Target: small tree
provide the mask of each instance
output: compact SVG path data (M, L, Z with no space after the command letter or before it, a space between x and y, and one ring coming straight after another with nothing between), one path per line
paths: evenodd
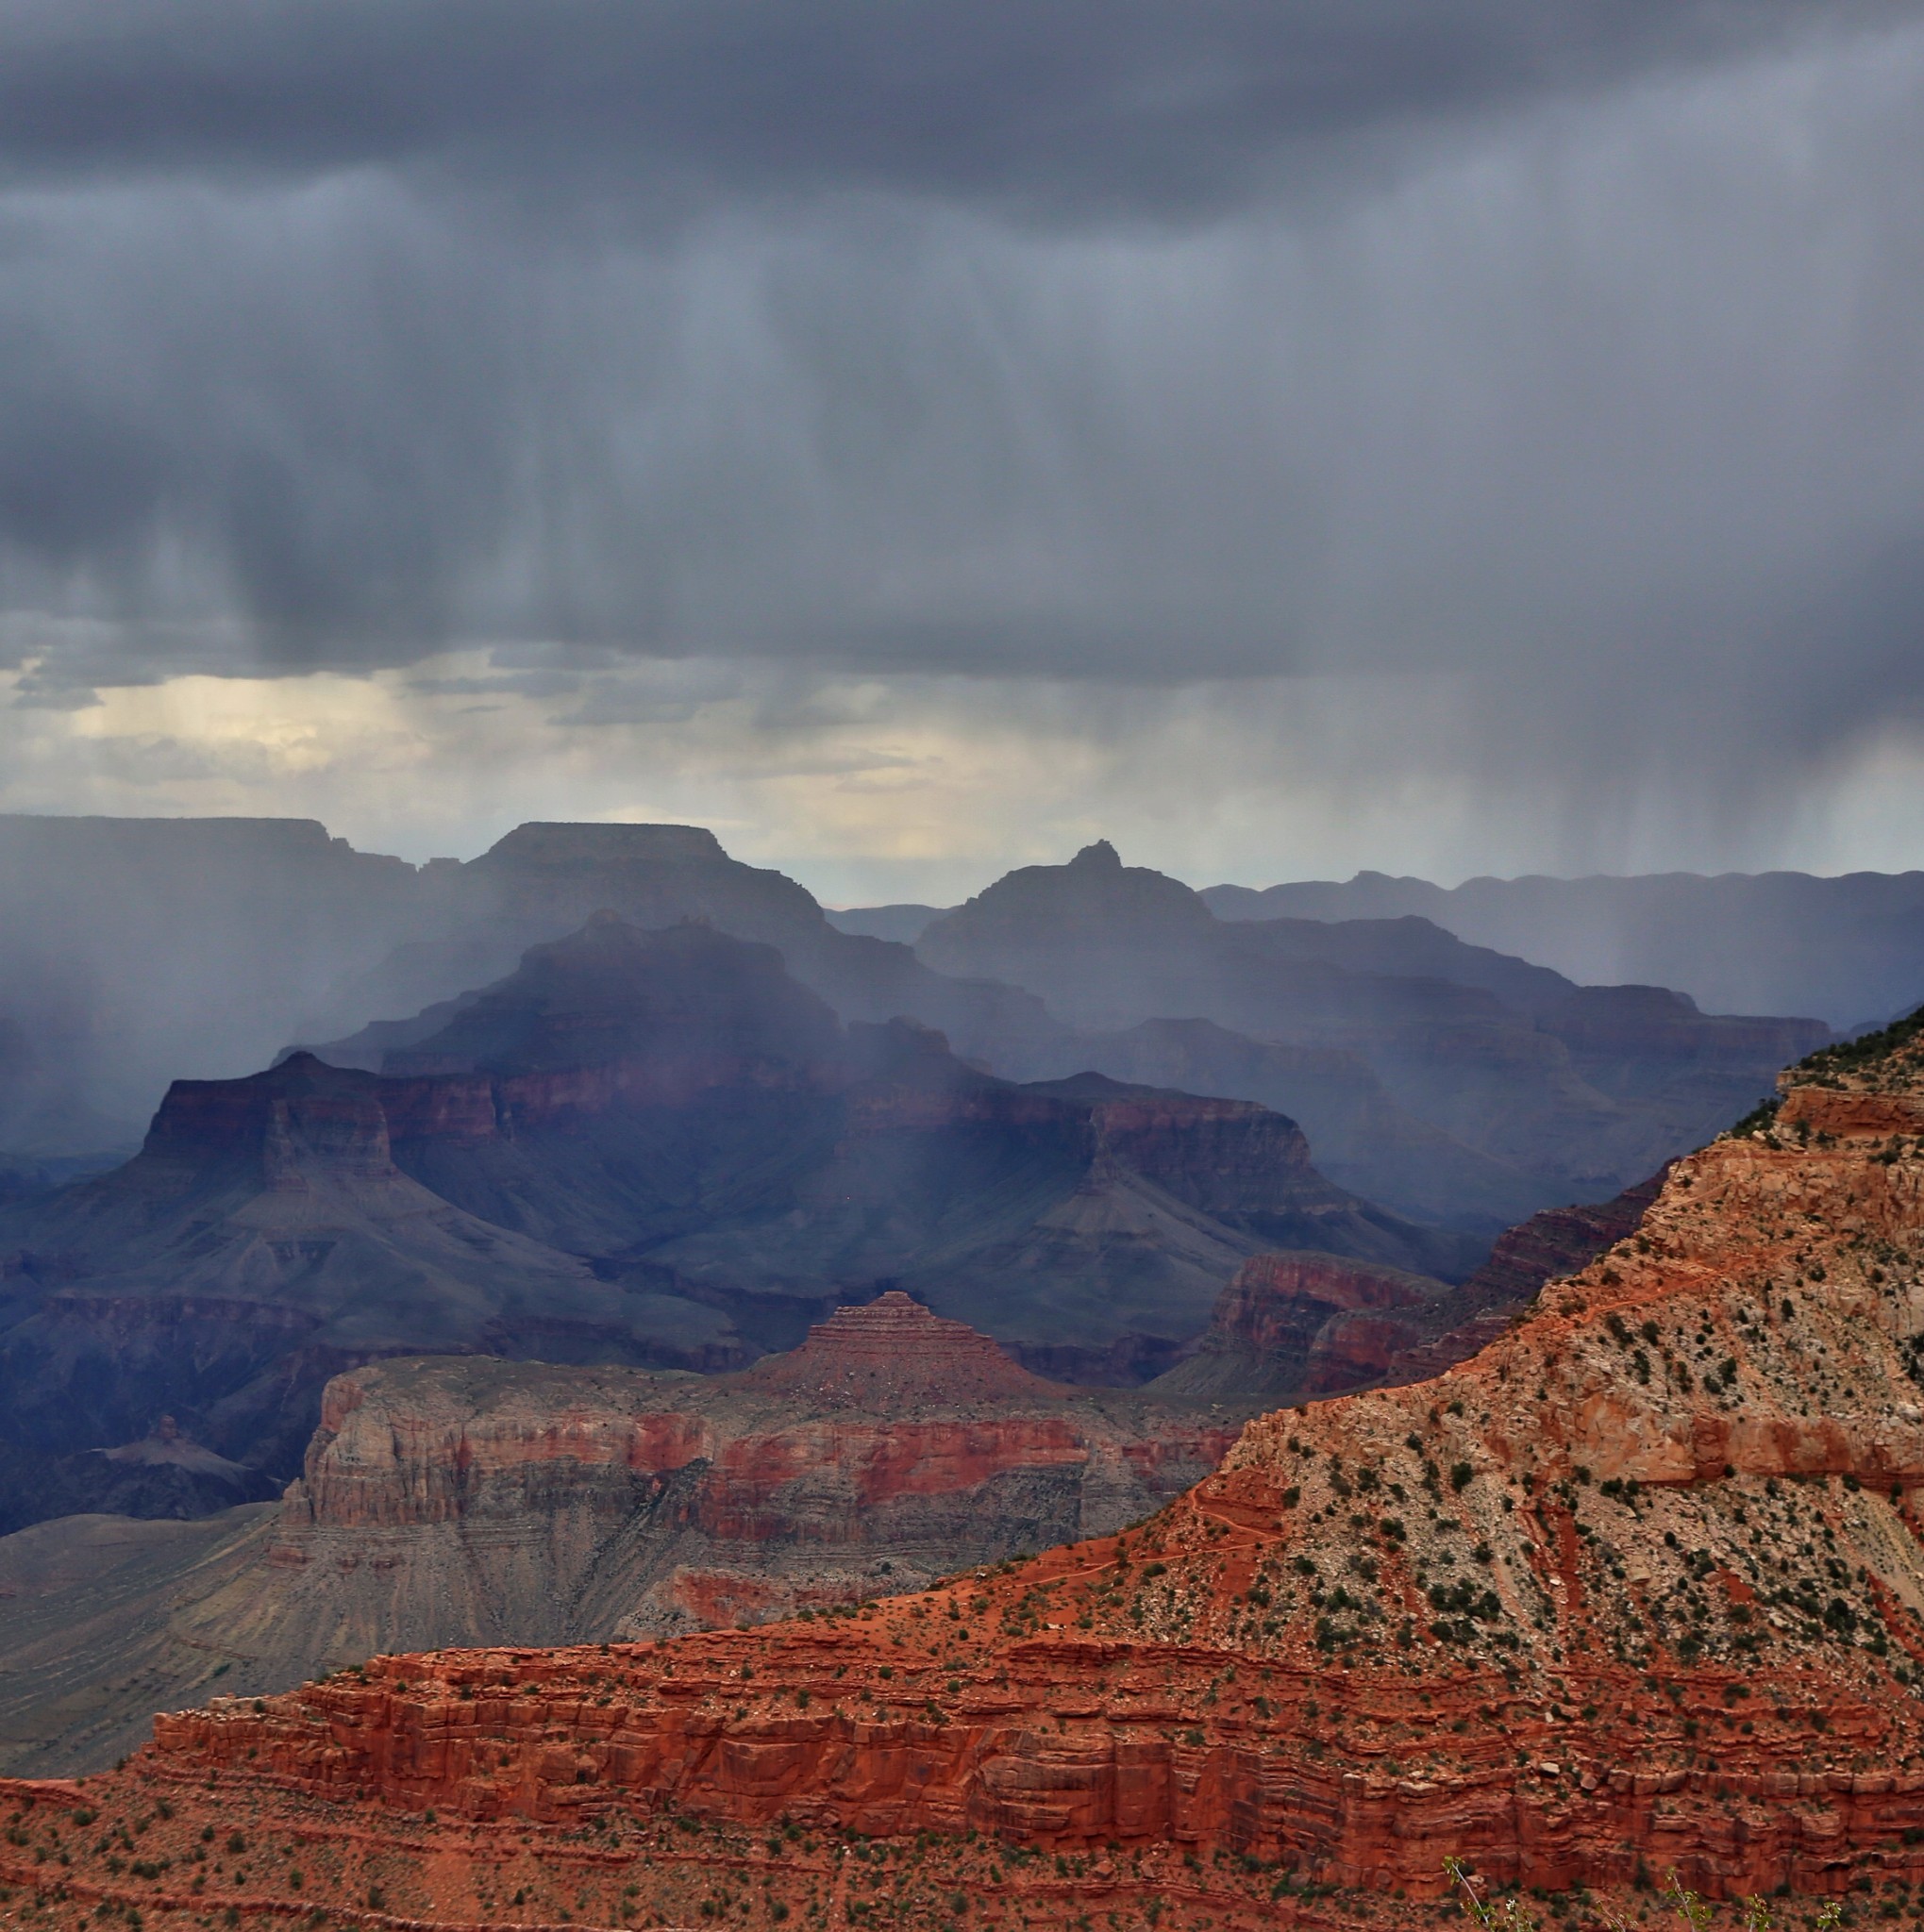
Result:
M1479 1896L1472 1878L1458 1859L1447 1857L1443 1866L1452 1887L1461 1891L1460 1905L1464 1914L1487 1932L1537 1932L1536 1921L1514 1894L1500 1903L1487 1902Z
M1691 1932L1709 1932L1715 1916L1715 1907L1682 1885L1674 1868L1670 1874L1663 1895L1674 1906L1679 1917Z

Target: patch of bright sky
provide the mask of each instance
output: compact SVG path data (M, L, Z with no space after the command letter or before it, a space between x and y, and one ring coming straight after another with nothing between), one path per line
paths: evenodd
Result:
M19 677L0 678L0 808L13 811L314 816L364 850L468 857L529 818L706 824L737 857L789 872L831 904L961 898L1014 864L1059 861L1094 838L1195 883L1344 876L1366 867L1438 879L1543 870L1905 869L1918 862L1924 810L1924 751L1893 733L1784 798L1766 821L1734 824L1638 789L1573 825L1568 805L1474 774L1475 722L1461 687L1412 677L1268 679L1150 689L1043 680L825 676L682 662L566 676L500 671L486 653L467 652L408 672L254 678L191 677L101 689L96 704L59 709L15 702Z

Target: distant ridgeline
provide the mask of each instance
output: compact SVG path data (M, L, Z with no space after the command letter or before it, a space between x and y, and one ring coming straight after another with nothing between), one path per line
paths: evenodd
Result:
M1220 920L1203 897L1096 844L1066 865L1020 870L903 941L841 931L795 882L730 858L708 831L686 826L525 825L469 864L363 856L305 821L0 820L0 1153L17 1148L0 1193L0 1455L67 1457L149 1440L163 1411L215 1457L281 1474L295 1468L326 1375L378 1356L425 1349L723 1370L794 1342L829 1307L897 1287L994 1335L1046 1374L1131 1384L1170 1372L1219 1320L1218 1297L1254 1255L1306 1252L1407 1275L1395 1348L1430 1346L1444 1292L1471 1273L1500 1228L1550 1207L1608 1200L1748 1110L1782 1065L1830 1037L1815 1021L1711 1017L1661 987L1581 987L1540 965L1467 943L1421 918ZM1325 1326L1357 1289L1316 1266L1286 1276L1310 1285L1282 1357L1263 1341L1264 1387L1313 1357L1331 1374L1384 1374L1390 1349ZM136 1158L53 1192L42 1185L118 1139L165 1093Z
M1217 919L1207 898L1095 845L1070 866L1024 869L922 930L919 914L874 926L917 941L842 930L794 880L732 860L706 829L661 825L522 825L476 860L421 866L356 852L310 821L0 819L0 1170L131 1145L173 1077L233 1077L262 1066L291 1041L327 1041L417 1014L508 974L527 946L560 937L603 909L647 928L693 918L778 949L790 973L847 1021L914 1020L942 1031L956 1053L1009 1078L1060 1077L1093 1069L1125 1081L1258 1101L1298 1121L1332 1178L1404 1214L1488 1234L1534 1209L1630 1186L1753 1104L1775 1068L1824 1038L1812 1024L1715 1022L1653 985L1585 990L1542 966L1467 943L1417 917ZM1807 955L1832 924L1807 918L1793 937ZM1217 890L1215 908L1249 912L1237 889ZM1783 951L1746 928L1752 959ZM1707 945L1718 924L1708 908L1694 928ZM1747 1001L1740 1011L1819 1010ZM1924 956L1898 927L1905 962Z
M1281 884L1261 891L1228 884L1201 893L1217 917L1230 920L1379 921L1419 916L1468 942L1517 954L1587 982L1641 982L1680 989L1714 1011L1811 1013L1840 1029L1854 1030L1911 1009L1924 997L1924 872L1856 873L1829 878L1791 872L1708 876L1681 873L1624 877L1474 879L1448 890L1419 879L1364 873L1346 882Z

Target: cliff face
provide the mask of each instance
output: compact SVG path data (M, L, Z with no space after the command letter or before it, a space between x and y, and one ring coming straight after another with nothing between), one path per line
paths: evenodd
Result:
M1449 1293L1442 1282L1318 1254L1269 1254L1247 1260L1218 1300L1212 1323L1191 1357L1156 1380L1157 1392L1188 1397L1264 1395L1303 1399L1382 1381L1400 1354L1421 1343L1439 1324L1435 1318Z
M451 1644L572 1642L747 1623L922 1585L962 1561L989 1562L1111 1529L1147 1514L1215 1466L1247 1408L1184 1409L1116 1392L1070 1391L1029 1374L983 1335L936 1317L896 1292L820 1324L801 1347L734 1375L708 1377L440 1357L383 1362L329 1383L304 1471L271 1519L226 1540L142 1544L141 1596L120 1609L119 1549L82 1538L62 1563L57 1524L0 1543L0 1650L15 1662L0 1692L0 1760L69 1770L109 1762L142 1741L153 1705L204 1696L224 1662L222 1688L258 1695L377 1653ZM128 1458L211 1461L177 1440L136 1445ZM8 1599L5 1561L12 1551L38 1555Z
M301 1451L326 1377L351 1363L403 1350L487 1346L528 1354L570 1335L618 1358L646 1359L653 1341L646 1314L581 1260L467 1213L398 1170L380 1081L301 1057L246 1081L176 1083L135 1161L16 1209L0 1240L0 1375L12 1434L40 1447L71 1453L145 1435L162 1411L180 1415L193 1436L227 1456L266 1465ZM479 1133L488 1096L460 1091L438 1109L460 1137ZM403 1088L397 1117L422 1111L418 1091Z
M1659 1194L1668 1172L1667 1167L1608 1201L1591 1205L1573 1205L1541 1210L1498 1237L1484 1263L1461 1285L1461 1301L1478 1309L1514 1309L1528 1302L1548 1280L1581 1270L1596 1256L1631 1235Z
M734 936L780 947L792 972L848 1020L883 1023L901 1014L942 1028L970 1056L1059 1032L1034 996L985 982L959 983L925 967L907 946L838 932L795 881L731 858L707 830L676 825L522 825L472 863L437 859L423 867L355 851L308 820L0 818L0 1151L25 1156L125 1149L173 1077L186 1068L213 1076L241 1075L293 1040L326 1040L364 1027L371 1015L408 1014L499 976L528 946L557 939L606 908L649 927L699 918Z
M384 1364L331 1382L301 1479L287 1491L272 1553L277 1619L331 1634L315 1658L337 1662L404 1644L633 1637L775 1614L926 1581L961 1561L988 1561L1077 1539L1139 1518L1211 1470L1234 1438L1236 1418L1188 1414L1132 1397L1070 1391L1029 1374L984 1335L936 1317L897 1291L818 1324L802 1347L739 1374L707 1378L436 1360ZM262 1627L258 1605L237 1601L207 1606L189 1620L208 1631Z
M1924 1879L1924 1557L1913 1499L1924 1486L1924 1416L1915 1372L1924 1330L1924 1043L1909 1029L1800 1070L1772 1124L1680 1161L1632 1237L1544 1293L1527 1321L1434 1382L1346 1397L1251 1423L1219 1470L1139 1529L833 1618L625 1650L412 1657L256 1706L229 1703L158 1720L155 1754L104 1789L124 1805L134 1778L156 1778L195 1818L208 1777L275 1817L296 1801L341 1834L433 1806L433 1873L408 1909L471 1913L481 1873L466 1819L526 1819L552 1861L561 1822L678 1808L759 1829L787 1819L819 1835L982 1831L1060 1854L1058 1912L1112 1905L1131 1852L1180 1845L1199 1861L1168 1908L1179 1923L1248 1923L1247 1874L1434 1896L1446 1853L1524 1885L1612 1887L1672 1870L1704 1893L1828 1892ZM806 1906L809 1880L767 1872L769 1901ZM647 1905L671 1899L673 1875L627 1866ZM965 1840L929 1862L969 1870Z
M1260 1254L1244 1264L1217 1302L1210 1326L1180 1361L1153 1383L1157 1392L1179 1398L1256 1396L1297 1400L1380 1384L1398 1385L1426 1380L1468 1358L1498 1338L1548 1280L1575 1272L1633 1231L1661 1191L1663 1173L1606 1203L1545 1210L1499 1237L1485 1263L1458 1286L1321 1253Z
M1259 1101L1304 1121L1338 1180L1407 1214L1449 1219L1469 1209L1487 1231L1581 1188L1607 1193L1747 1105L1773 1060L1802 1046L1738 1036L1701 1016L1674 1035L1667 1095L1649 1091L1651 1031L1577 1012L1539 1064L1503 1067L1503 1041L1544 1009L1555 974L1460 942L1428 920L1272 920L1230 934L1185 887L1095 853L1082 868L1037 868L979 896L960 928L929 941L968 978L935 970L906 944L838 930L794 881L731 858L705 829L671 826L526 824L475 861L412 865L354 851L310 821L0 819L0 1153L84 1153L129 1146L173 1074L240 1075L287 1042L358 1034L362 1067L416 1035L409 1021L366 1022L445 1002L510 970L519 955L607 909L649 927L692 918L780 950L791 973L851 1022L908 1017L941 1029L962 1056L1024 1080L1084 1069ZM1695 946L1738 955L1754 983L1718 996L1739 1011L1810 1010L1764 982L1786 957L1869 984L1912 971L1911 912L1875 931L1868 899L1916 892L1906 881L1799 881L1824 899L1863 898L1849 943L1837 942L1841 901L1806 919L1773 911L1767 943L1731 945L1730 932L1761 930L1740 901L1780 880L1587 882L1563 892L1701 891L1679 924ZM1238 1037L1233 1052L1163 1072L1112 1029L1174 1014L1213 1016ZM1506 1105L1447 1120L1434 1110L1487 1060ZM1684 950L1658 972L1667 949L1586 969L1694 986ZM1539 959L1564 943L1553 918L1482 937ZM1277 1065L1278 1041L1356 1056L1342 1072ZM1866 994L1816 1008L1843 1024L1895 1007L1899 994ZM1383 1029L1447 1022L1412 1059ZM1387 1133L1358 1117L1386 1081L1395 1087ZM979 976L1006 965L1053 998ZM1528 1110L1535 1125L1496 1145L1504 1119ZM1413 907L1450 924L1461 894ZM1570 1155L1604 1147L1603 1167L1572 1172ZM1734 1064L1712 1067L1721 1041L1733 1045ZM1083 1044L1068 1016L1106 1036ZM1551 1077L1576 1065L1581 1093ZM1502 888L1528 895L1558 881Z
M332 1066L303 1053L245 1080L176 1082L133 1162L68 1189L0 1209L0 1387L20 1441L64 1453L142 1436L164 1409L220 1453L291 1475L326 1375L381 1356L429 1350L723 1370L797 1341L808 1322L856 1291L903 1284L942 1310L1041 1352L1054 1371L1128 1379L1161 1367L1205 1324L1216 1294L1246 1255L1271 1245L1312 1245L1397 1265L1451 1266L1461 1245L1372 1208L1320 1176L1296 1124L1257 1105L1119 1086L1097 1076L1022 1087L981 1074L912 1022L845 1027L768 948L691 924L649 933L600 917L390 1054L387 1074Z
M1403 1213L1448 1227L1490 1219L1508 1224L1535 1211L1543 1204L1546 1183L1460 1141L1398 1107L1355 1046L1252 1040L1204 1019L1162 1020L1113 1032L1076 1034L1048 1046L1019 1069L1002 1063L1002 1071L1042 1078L1089 1069L1123 1081L1200 1094L1217 1094L1255 1101L1299 1123L1311 1141L1318 1169L1341 1185Z

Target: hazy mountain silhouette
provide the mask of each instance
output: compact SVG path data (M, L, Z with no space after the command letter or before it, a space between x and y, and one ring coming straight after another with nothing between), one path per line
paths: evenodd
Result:
M1811 1013L1842 1029L1913 1009L1924 993L1924 871L1897 874L1859 873L1831 878L1783 871L1758 874L1480 878L1447 889L1418 879L1364 872L1345 882L1300 882L1258 891L1229 885L1207 888L1201 896L1225 920L1270 920L1280 916L1335 923L1419 915L1468 941L1517 953L1586 981L1648 983L1680 989L1715 1011Z
M1055 1066L1061 1054L1129 1075L1158 1065L1158 1077L1264 1099L1308 1120L1337 1170L1400 1207L1488 1225L1570 1197L1604 1198L1713 1135L1768 1090L1778 1069L1830 1037L1817 1021L1704 1016L1687 997L1654 987L1581 987L1551 971L1464 942L1416 916L1330 924L1311 920L1223 921L1187 886L1147 869L1127 867L1105 841L1062 866L1022 868L928 926L917 945L921 958L945 972L1009 980L1033 992L1086 1037L1046 1046L1021 1071ZM1352 1065L1295 1059L1300 1054L1347 1055ZM1172 1036L1171 1022L1222 1030Z
M118 1169L0 1211L0 1382L8 1433L19 1447L65 1455L143 1436L164 1409L220 1455L285 1472L299 1455L321 1380L352 1362L421 1349L719 1369L792 1343L827 1307L896 1285L1063 1370L1125 1380L1157 1371L1206 1323L1219 1289L1253 1251L1301 1246L1458 1276L1479 1258L1475 1244L1398 1219L1328 1182L1294 1123L1255 1104L1129 1088L1097 1076L1023 1087L980 1073L912 1022L848 1025L785 971L776 951L691 923L648 934L605 914L565 940L534 948L510 977L455 1004L427 1037L388 1054L386 1073L333 1066L305 1052L243 1080L175 1084L136 1158Z

